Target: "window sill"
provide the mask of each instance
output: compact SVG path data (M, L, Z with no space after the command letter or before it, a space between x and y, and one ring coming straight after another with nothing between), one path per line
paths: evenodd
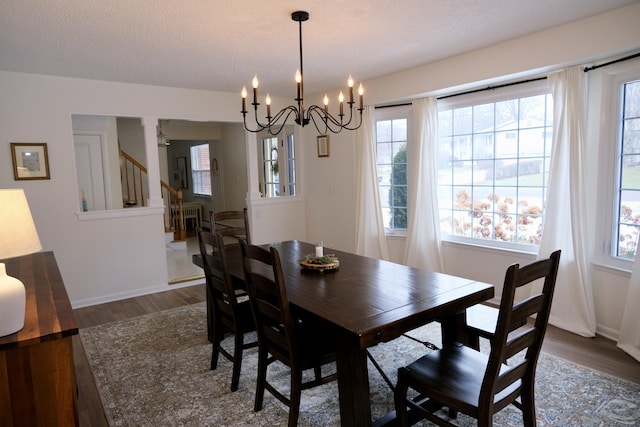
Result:
M164 215L164 207L131 207L133 208L97 211L81 212L75 213L79 221L92 221L114 219L130 217L143 216Z

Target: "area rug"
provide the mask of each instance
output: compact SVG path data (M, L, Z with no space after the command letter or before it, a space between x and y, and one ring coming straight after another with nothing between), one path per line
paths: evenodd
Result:
M287 424L287 408L267 392L262 411L253 412L257 355L255 348L245 352L239 390L230 392L231 363L221 356L216 371L209 370L211 346L206 337L205 303L200 303L131 319L80 330L80 334L102 401L106 417L111 426L279 426ZM640 385L624 381L543 353L539 361L536 386L537 426L640 426ZM299 426L340 426L337 386L336 382L303 391ZM382 344L371 349L373 356L395 383L395 369L411 362L428 350L421 344L407 338L401 337L389 343ZM370 363L370 393L373 417L378 418L393 409L392 392ZM522 424L521 412L509 406L494 417L494 426L518 426ZM411 332L414 337L440 344L439 328L435 323ZM283 390L288 390L288 372L284 366L277 366L268 373L271 379L278 382ZM461 426L475 425L474 421L460 414L455 422ZM233 341L228 338L225 343L230 349Z

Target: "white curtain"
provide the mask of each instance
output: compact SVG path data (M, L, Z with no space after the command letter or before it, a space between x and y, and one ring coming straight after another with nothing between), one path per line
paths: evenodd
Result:
M363 112L363 122L356 135L356 156L355 160L356 184L355 196L356 200L356 254L381 259L388 260L388 252L377 181L376 158L375 154L376 138L376 124L374 108L368 105Z
M436 98L430 97L413 101L412 128L411 136L408 140L407 154L408 180L408 226L405 253L405 262L408 266L439 272L444 272L440 247L440 230L437 194L437 173L438 115Z
M548 75L552 92L554 108L553 115L553 143L544 226L538 256L543 259L556 249L562 249L561 260L549 323L583 336L594 336L596 327L592 290L587 261L588 245L586 226L584 218L586 189L584 188L585 120L586 111L584 73L581 67L572 67Z

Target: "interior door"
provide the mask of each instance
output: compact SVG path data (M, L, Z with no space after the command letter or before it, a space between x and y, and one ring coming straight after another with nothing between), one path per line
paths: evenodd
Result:
M87 205L88 210L93 211L107 209L102 154L102 136L99 134L74 134L74 146L77 176L78 192L80 196L79 205L82 211L82 195L84 195Z

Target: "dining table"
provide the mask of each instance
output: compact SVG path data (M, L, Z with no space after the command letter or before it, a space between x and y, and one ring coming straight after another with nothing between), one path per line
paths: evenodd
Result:
M440 322L442 330L442 346L466 343L466 308L494 297L494 285L466 278L415 268L397 263L326 248L324 254L330 254L339 260L339 268L324 270L304 268L300 262L305 256L315 252L315 245L296 240L268 243L263 247L275 247L280 255L288 299L293 309L316 318L334 333L338 341L336 365L337 369L341 426L361 426L382 425L393 420L394 414L374 421L371 416L367 354L367 348L396 339L405 333L434 321ZM227 253L228 268L237 286L242 286L243 276L239 245L234 245ZM202 266L201 256L197 254L192 257L195 264Z

